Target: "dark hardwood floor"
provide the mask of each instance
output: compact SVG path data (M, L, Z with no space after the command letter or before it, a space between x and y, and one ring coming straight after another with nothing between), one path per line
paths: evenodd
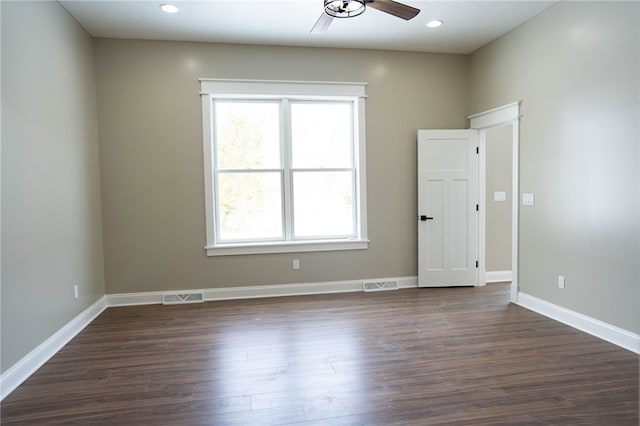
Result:
M507 424L638 425L638 355L508 303L508 284L493 284L483 288L413 289L375 293L357 293L216 302L178 306L150 306L109 308L1 404L0 424L161 425L360 425Z

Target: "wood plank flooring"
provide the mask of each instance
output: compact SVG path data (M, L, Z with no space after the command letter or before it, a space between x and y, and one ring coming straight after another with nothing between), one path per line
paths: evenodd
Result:
M483 288L412 289L374 293L357 293L216 302L179 306L150 306L109 308L1 404L1 425L46 425L53 424L106 425L360 425L509 424L638 425L638 355L516 306L508 303L508 284L493 284Z

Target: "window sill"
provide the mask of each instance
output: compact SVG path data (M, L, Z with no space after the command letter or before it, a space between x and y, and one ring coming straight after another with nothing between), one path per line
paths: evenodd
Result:
M244 255L251 254L282 253L315 252L324 251L355 250L368 249L369 240L328 240L326 241L310 241L273 243L275 242L263 243L237 244L230 244L205 247L207 256Z

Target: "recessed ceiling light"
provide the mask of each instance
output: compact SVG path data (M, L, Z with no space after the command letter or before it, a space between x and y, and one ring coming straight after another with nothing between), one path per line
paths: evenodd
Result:
M161 10L167 13L176 13L178 12L178 8L174 5L170 4L162 4L160 7Z
M426 25L430 28L435 28L439 27L443 25L443 21L439 20L431 20L433 21L429 21Z

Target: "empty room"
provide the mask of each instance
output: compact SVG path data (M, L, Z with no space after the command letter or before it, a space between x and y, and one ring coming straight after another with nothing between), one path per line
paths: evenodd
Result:
M323 425L552 424L637 425L639 418L640 290L640 3L636 1L393 1L389 0L1 1L0 423L4 425Z

